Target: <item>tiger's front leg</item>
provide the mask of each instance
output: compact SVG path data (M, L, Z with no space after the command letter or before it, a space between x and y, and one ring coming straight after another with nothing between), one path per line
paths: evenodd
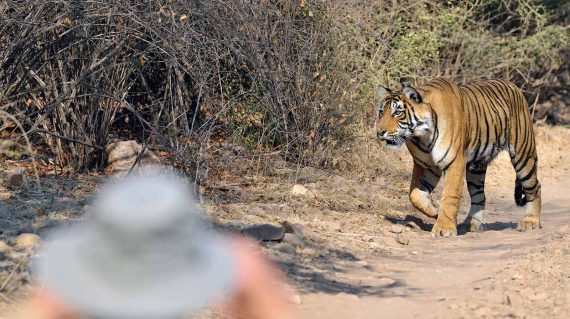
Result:
M455 159L447 169L444 184L441 203L437 219L432 229L432 237L438 237L440 236L447 237L457 236L457 214L459 209L465 175L465 165L466 165L464 157L460 152Z
M441 172L435 169L427 169L414 162L412 178L409 195L409 199L413 206L428 217L437 218L437 210L434 206L430 197L440 178Z

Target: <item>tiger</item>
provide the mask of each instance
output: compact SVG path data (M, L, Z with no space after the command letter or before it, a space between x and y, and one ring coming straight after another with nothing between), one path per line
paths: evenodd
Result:
M484 230L485 191L484 187L488 164L502 151L508 151L516 174L514 195L516 204L525 207L525 214L516 229L522 231L541 228L541 187L537 175L538 160L531 116L527 102L521 90L513 83L502 80L479 80L462 86L443 78L436 78L417 87L406 86L398 90L392 90L382 85L378 86L379 104L376 120L376 138L391 148L400 148L404 143L413 158L413 169L409 193L409 199L413 206L427 216L436 219L431 231L432 237L452 237L457 235L457 217L465 179L471 200L470 211L461 225L468 231L476 232ZM445 176L440 204L436 209L431 199L431 194L443 175Z

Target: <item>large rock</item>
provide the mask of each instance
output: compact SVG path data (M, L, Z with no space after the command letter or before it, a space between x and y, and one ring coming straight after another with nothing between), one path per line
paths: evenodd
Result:
M105 173L117 176L121 176L127 174L136 161L137 158L143 149L141 145L132 139L128 141L120 141L109 143L105 149L107 160L107 166L105 169ZM145 149L136 167L137 169L152 170L161 168L160 160L150 150Z
M277 241L282 240L285 234L285 227L276 226L269 224L258 224L256 225L252 225L247 227L242 230L243 233L256 239L262 241Z

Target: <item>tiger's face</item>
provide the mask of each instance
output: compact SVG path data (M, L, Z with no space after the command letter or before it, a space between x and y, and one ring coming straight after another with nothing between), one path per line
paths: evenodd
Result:
M378 139L385 142L389 148L398 149L404 144L405 139L417 136L422 136L430 132L431 124L431 109L429 105L424 103L422 98L418 91L410 87L406 87L399 91L394 92L382 86L378 89L381 97L381 101L378 109L376 126L377 130L376 134Z

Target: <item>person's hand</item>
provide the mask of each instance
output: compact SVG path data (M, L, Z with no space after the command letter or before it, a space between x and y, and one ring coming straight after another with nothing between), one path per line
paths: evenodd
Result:
M236 285L234 288L234 292L225 308L232 315L238 318L257 319L283 319L290 318L292 311L289 302L287 286L281 272L262 255L257 244L251 240L240 237L234 237L229 239L232 250L236 260Z
M32 297L27 300L19 306L16 312L6 318L11 319L79 319L80 317L76 315L68 308L58 301L57 298L45 290L38 288L33 292Z

